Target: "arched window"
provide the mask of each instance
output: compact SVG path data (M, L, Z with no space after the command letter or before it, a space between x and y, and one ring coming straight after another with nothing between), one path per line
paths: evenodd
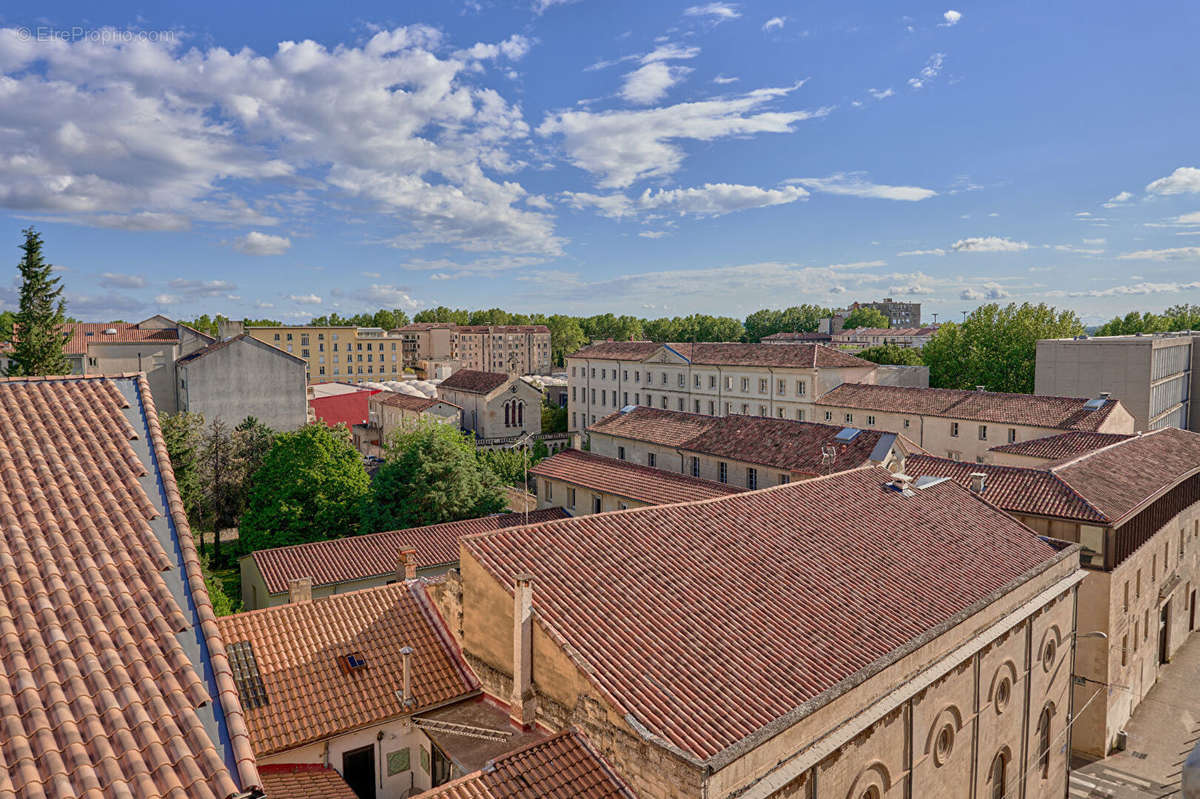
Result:
M504 405L504 423L505 427L511 427L511 420L510 416L511 408L511 403L507 401Z
M518 401L516 407L516 411L517 417L516 426L523 426L524 420L523 416L524 404L522 401Z
M1006 790L1007 768L1007 752L1001 751L995 757L992 763L989 776L991 783L991 795L992 799L1005 799Z
M1047 779L1049 775L1051 739L1051 726L1054 709L1052 704L1047 704L1040 716L1038 724L1039 741L1038 748L1038 765L1040 769L1042 779Z

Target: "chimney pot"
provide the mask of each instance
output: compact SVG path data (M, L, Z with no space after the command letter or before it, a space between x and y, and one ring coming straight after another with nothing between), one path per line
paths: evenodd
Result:
M1100 398L1104 400L1109 400L1112 396L1111 392L1106 391L1102 391L1099 395Z
M416 575L416 549L413 547L404 547L399 550L397 559L396 580L403 581L415 579Z
M970 489L973 493L980 494L984 493L986 482L986 473L980 472L974 472L969 475L970 481Z
M513 722L524 728L530 728L536 720L536 703L532 688L532 632L532 575L522 572L514 575L514 627L513 684L510 702L510 715Z
M403 688L402 693L403 699L403 703L406 707L415 704L415 700L412 691L412 656L414 652L413 647L405 646L400 651L403 661Z
M313 577L302 577L289 580L288 587L288 603L308 602L312 600Z

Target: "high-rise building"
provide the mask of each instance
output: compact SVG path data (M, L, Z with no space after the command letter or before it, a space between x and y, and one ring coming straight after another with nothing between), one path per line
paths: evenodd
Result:
M896 301L891 298L886 298L882 301L862 303L854 303L850 306L850 310L861 308L872 308L878 310L889 318L889 327L898 328L921 327L921 302L904 302Z

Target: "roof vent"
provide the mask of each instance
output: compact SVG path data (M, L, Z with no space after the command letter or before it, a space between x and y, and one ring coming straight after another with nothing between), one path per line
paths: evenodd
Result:
M987 389L984 385L977 385L976 387L976 391L983 392Z
M980 494L984 492L986 484L986 473L982 472L974 472L969 475L970 484L969 485L970 489L973 493Z
M862 431L858 429L848 427L843 429L833 437L836 441L845 442L851 441Z
M107 335L114 335L118 332L116 328L108 328L103 331Z
M1104 400L1108 400L1112 397L1111 392L1104 391L1099 393L1099 398Z
M915 496L915 492L912 489L912 479L909 475L902 473L896 473L892 482L888 484L893 490L898 492L907 497Z

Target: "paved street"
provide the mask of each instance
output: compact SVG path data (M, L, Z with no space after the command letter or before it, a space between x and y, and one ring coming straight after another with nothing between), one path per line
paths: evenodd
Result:
M1179 796L1181 765L1200 737L1200 691L1196 691L1196 680L1200 673L1200 636L1192 636L1162 673L1158 682L1143 701L1126 727L1129 739L1127 750L1098 761L1076 768L1072 775L1070 795L1076 799L1146 799Z

